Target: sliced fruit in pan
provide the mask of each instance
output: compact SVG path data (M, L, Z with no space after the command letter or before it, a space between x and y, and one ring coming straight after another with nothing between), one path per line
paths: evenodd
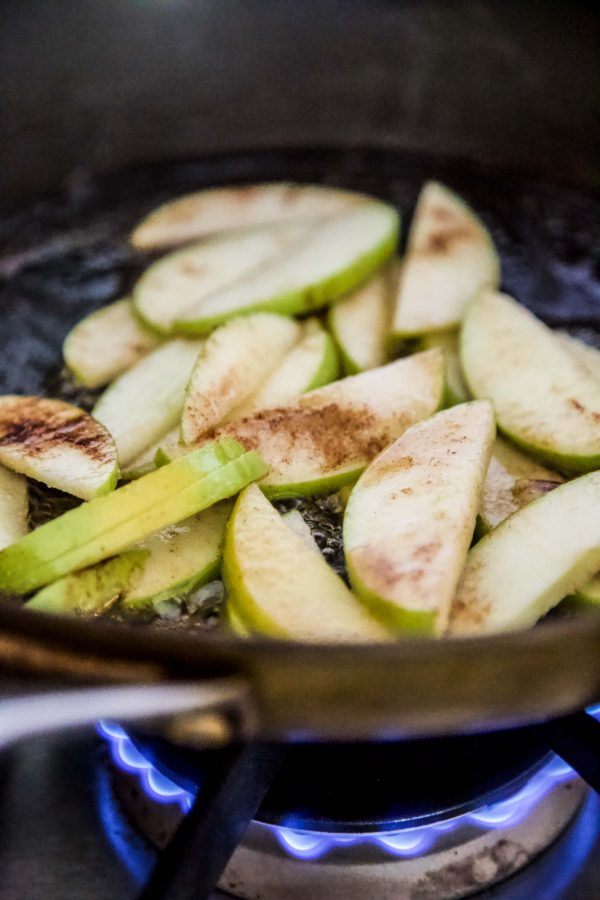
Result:
M305 185L282 182L212 188L183 196L166 203L154 210L140 222L129 238L134 247L144 250L160 249L198 239L215 232L252 227L266 224L318 218L334 215L365 199L363 195L348 191L317 185Z
M232 437L248 448L258 448L269 467L269 473L260 485L269 496L277 498L326 493L354 480L371 459L412 424L431 415L439 405L443 386L443 359L439 351L428 351L355 376L351 376L306 394L298 400L285 406L261 411L251 416L219 427L204 439Z
M412 427L368 466L351 493L344 515L344 548L351 585L371 610L396 631L440 636L446 629L451 604L472 537L495 430L492 407L488 402L474 402L456 406Z
M328 313L328 325L339 348L345 373L353 374L382 365L387 361L386 343L391 311L392 297L395 285L389 266L384 272L376 275L369 281L335 304Z
M544 467L535 460L527 456L501 439L497 439L494 445L486 477L481 505L479 512L479 527L484 532L489 531L510 515L528 503L557 487L565 480L559 473Z
M316 319L308 319L302 326L302 335L300 339L261 386L227 416L225 421L242 418L260 410L285 404L312 390L334 381L340 372L337 352L331 338Z
M0 396L0 463L8 468L83 499L90 499L112 491L118 480L117 452L114 440L102 424L83 410L62 401L31 396Z
M232 441L224 448L217 443L206 447L120 488L109 495L79 506L48 522L0 552L0 589L8 593L25 593L49 583L69 573L92 565L127 549L137 542L169 525L176 523L234 494L251 481L264 475L266 468L257 452L245 453L238 447L239 458L232 459Z
M64 361L78 382L88 388L99 388L109 383L145 356L159 344L160 338L145 327L134 313L130 299L122 299L100 309L83 318L69 333L63 345Z
M458 333L453 330L440 332L431 332L420 339L417 346L421 351L438 347L443 351L445 359L445 384L444 405L448 407L468 401L471 397L469 390L464 379L460 362Z
M421 191L408 238L407 250L402 262L398 294L391 328L393 339L400 340L430 332L456 327L462 318L467 303L483 289L497 287L499 283L499 262L491 237L481 221L458 195L436 182L427 182Z
M232 320L214 331L206 341L196 360L186 390L181 423L182 443L191 444L208 430L218 424L237 406L252 394L277 367L301 336L301 326L292 319L270 313L258 313Z
M175 329L189 333L204 333L235 315L261 310L291 315L307 313L332 303L373 275L394 253L398 239L399 219L395 210L385 204L377 202L363 202L350 211L315 223L306 236L275 257L241 277L227 287L215 291L187 310L175 323Z
M25 477L0 465L0 550L18 540L28 532L28 487Z
M140 454L178 424L183 407L185 391L193 367L203 342L173 339L159 347L113 383L101 396L94 407L93 414L111 433L115 441L121 466L125 468Z
M566 332L555 332L562 342L565 347L570 351L578 362L588 371L590 375L600 381L600 350L596 347L590 345Z
M474 396L491 399L494 404L498 426L511 440L536 457L567 471L586 471L600 467L600 381L592 377L575 359L556 334L522 306L506 295L489 293L475 299L466 314L461 335L461 361L466 380Z
M451 635L480 635L516 630L530 627L565 597L584 585L600 568L600 472L594 472L564 484L517 511L475 545L469 553L452 608L449 631Z
M131 581L128 589L123 592L120 605L123 610L131 612L171 599L181 598L217 577L219 573L225 529L232 507L231 503L223 501L175 525L171 525L148 538L139 547L149 552L142 568Z
M246 638L251 636L252 631L239 614L230 603L226 605L225 614L225 620L231 630L240 637Z
M383 641L391 639L390 633L369 614L320 555L314 552L287 525L255 485L241 492L227 528L223 564L223 575L226 587L227 604L232 606L234 615L253 630L274 637L316 642Z
M149 555L149 551L136 549L104 561L92 567L65 576L41 589L25 604L26 608L44 612L59 614L101 614L114 604L124 593L136 574L142 569Z
M242 232L211 239L169 254L151 265L138 280L133 290L133 302L140 317L157 331L167 334L174 330L173 323L187 312L189 308L214 292L229 285L280 253L308 233L309 225L297 223Z

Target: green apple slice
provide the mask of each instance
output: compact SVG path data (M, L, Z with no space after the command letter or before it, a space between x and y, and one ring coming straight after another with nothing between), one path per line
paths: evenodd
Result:
M586 471L600 467L600 381L592 377L575 359L556 334L522 306L506 295L489 293L475 299L466 314L461 335L461 361L466 380L474 397L490 398L495 406L498 428L515 443L541 460L568 471Z
M160 206L143 219L131 234L130 241L137 249L152 250L173 246L201 238L215 232L331 216L365 199L363 195L348 191L317 185L303 185L282 182L212 188L183 196Z
M115 442L102 424L83 410L62 401L31 396L0 396L0 463L8 468L83 499L90 499L111 492L117 483L119 470Z
M451 611L449 633L458 636L472 636L511 631L530 627L565 597L587 583L600 568L600 472L595 472L567 482L517 511L475 545L469 554Z
M102 387L131 367L159 344L160 339L143 326L135 314L130 299L122 299L100 309L83 318L68 334L63 345L63 354L66 365L80 384L91 389Z
M468 302L484 289L497 287L499 283L499 262L491 237L480 220L462 199L442 185L435 182L428 182L424 186L419 197L408 239L406 254L402 263L399 287L392 324L392 338L396 340L456 327L460 322Z
M302 337L268 378L242 403L227 416L224 421L228 421L245 417L261 410L286 404L307 392L334 381L340 373L337 352L330 336L316 319L309 319L303 325Z
M226 587L227 603L232 605L235 613L254 630L274 637L316 642L368 642L390 640L390 633L366 611L322 557L307 546L286 524L256 486L251 486L240 494L227 528L223 562L223 575Z
M390 267L335 304L330 310L328 316L328 324L341 354L343 367L346 374L353 374L383 365L387 361L386 342L391 310L392 296L395 286Z
M204 342L173 339L156 349L113 383L101 396L94 407L93 414L111 433L115 441L121 466L125 467L141 453L171 430L180 420L184 402L185 390L195 362Z
M180 599L217 577L219 573L225 529L232 507L231 502L223 502L215 505L175 525L171 525L148 538L140 545L149 555L122 595L120 606L124 611L131 612L168 600Z
M67 575L41 589L25 604L26 608L48 613L63 614L100 615L114 604L125 591L137 572L142 569L149 555L148 550L132 550L87 569Z
M566 348L572 353L574 357L588 372L593 377L600 381L600 349L590 345L566 332L558 331L556 333Z
M137 312L142 319L159 332L167 334L174 330L174 322L187 313L188 309L220 289L227 287L289 247L309 232L309 225L296 223L257 229L253 231L237 233L204 241L169 254L151 265L136 283L133 293L133 301Z
M345 511L343 532L346 561L351 584L356 592L381 619L398 631L440 636L446 629L451 604L472 537L495 431L493 412L490 403L479 401L456 406L412 427L369 465L353 489Z
M396 248L400 218L395 210L381 202L364 202L347 212L315 223L306 236L284 251L231 284L205 297L179 317L175 324L176 330L188 333L203 333L235 315L261 310L290 315L307 313L331 303L366 280L390 258Z
M452 331L432 332L422 336L417 345L419 350L425 350L437 347L443 351L445 359L445 383L444 406L449 407L461 403L467 402L471 397L463 375L460 361L458 332Z
M18 540L28 533L28 488L26 478L0 465L0 550Z
M123 551L155 532L189 517L221 500L233 495L251 481L264 475L266 468L257 452L244 453L238 448L239 457L233 458L232 441L224 446L213 444L159 469L120 488L109 495L79 506L48 522L0 552L0 589L8 593L27 593L79 569L85 568Z
M233 319L214 331L207 340L195 363L186 391L181 422L181 438L183 443L192 443L208 430L219 423L265 381L301 336L301 326L292 319L270 313L257 313L250 316Z
M260 411L253 415L221 426L203 439L232 437L248 448L258 448L269 468L269 473L260 484L269 497L281 498L328 493L355 480L372 458L413 424L431 415L439 407L443 384L443 359L440 351L428 351L330 384L304 395L300 399L285 406Z
M496 527L499 523L525 505L563 483L564 479L560 474L541 465L501 439L497 439L494 445L486 477L479 515L480 528L484 533Z

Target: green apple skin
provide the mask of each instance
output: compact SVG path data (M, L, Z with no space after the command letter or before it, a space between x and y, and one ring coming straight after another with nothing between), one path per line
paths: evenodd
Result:
M178 319L173 326L180 334L197 335L205 334L232 317L259 311L277 313L289 316L304 315L329 305L365 281L387 262L396 250L400 225L398 214L393 209L386 207L388 231L375 244L350 261L345 261L337 270L326 274L316 281L312 281L309 277L302 283L288 289L276 288L272 294L265 288L265 295L261 297L261 290L257 289L256 294L246 305L227 306L222 310L217 309L221 292L215 292L210 299L216 308L211 314L208 302L199 307L197 315L190 311L188 317ZM313 230L312 236L318 239L320 228L324 231L330 226L325 222ZM384 204L372 204L383 208Z
M104 561L93 567L68 575L48 585L38 592L25 604L25 608L42 612L61 614L97 615L113 604L127 588L137 572L143 567L149 555L147 550L132 550L121 555Z
M311 391L333 382L338 378L340 371L339 357L333 340L329 334L324 333L324 351L321 364L315 372L312 379L306 385L305 392Z
M0 552L0 589L8 593L27 593L79 569L85 568L121 552L153 533L182 520L217 502L235 494L245 485L266 473L266 466L256 451L242 454L232 461L221 453L218 443L205 447L120 488L110 495L80 506L43 525L14 544Z
M444 352L445 360L445 385L444 404L446 408L462 403L467 402L471 399L471 395L466 384L460 365L458 332L453 330L442 332L432 332L422 337L417 344L417 349L421 351L438 347Z

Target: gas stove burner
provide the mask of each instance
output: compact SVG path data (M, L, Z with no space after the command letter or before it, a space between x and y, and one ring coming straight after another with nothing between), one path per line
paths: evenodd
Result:
M441 815L437 818L403 820L395 827L388 821L383 831L348 832L346 822L340 831L320 830L264 821L263 808L247 830L221 878L219 886L233 896L250 900L306 900L318 897L342 897L346 900L446 900L467 896L501 880L522 868L557 838L576 814L585 794L585 786L558 757L549 757L505 796L459 814ZM103 722L98 729L109 745L114 771L113 783L116 796L128 818L155 848L164 848L194 800L196 791L167 776L118 725Z

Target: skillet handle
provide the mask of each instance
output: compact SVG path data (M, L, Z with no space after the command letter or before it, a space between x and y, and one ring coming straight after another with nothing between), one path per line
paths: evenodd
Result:
M247 741L256 732L256 713L249 684L240 677L225 677L197 682L174 681L163 683L86 686L76 686L66 681L45 683L3 679L0 683L0 750L22 739L92 724L101 719L108 719L126 723L140 723L158 731L170 741L198 748L219 747L235 741Z

